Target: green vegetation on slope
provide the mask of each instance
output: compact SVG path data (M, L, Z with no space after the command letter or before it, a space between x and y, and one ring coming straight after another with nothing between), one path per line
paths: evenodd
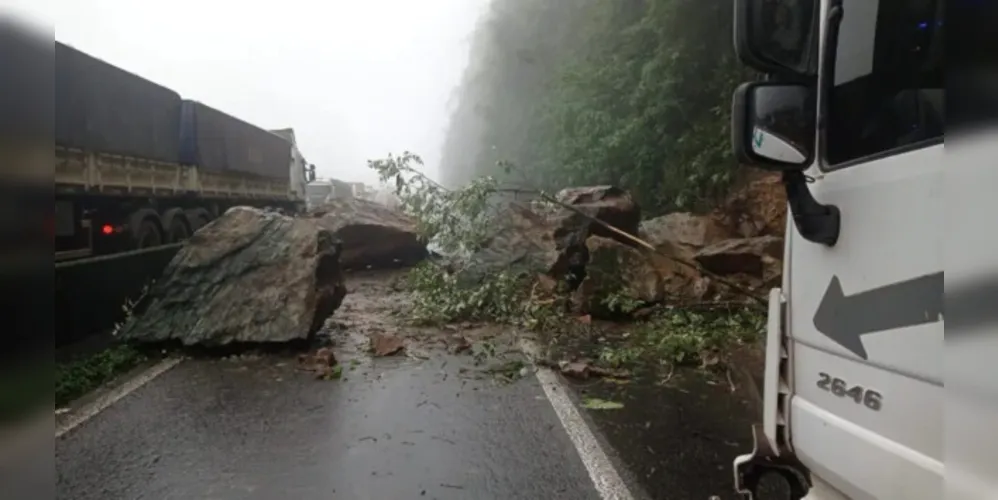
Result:
M555 189L569 185L613 183L630 190L650 215L671 211L705 208L726 190L736 172L730 155L729 114L731 92L739 82L753 77L736 62L731 41L733 5L727 0L492 0L489 13L477 28L470 57L444 149L441 170L444 183L454 187L486 174L502 182ZM519 166L511 176L495 163L508 160Z

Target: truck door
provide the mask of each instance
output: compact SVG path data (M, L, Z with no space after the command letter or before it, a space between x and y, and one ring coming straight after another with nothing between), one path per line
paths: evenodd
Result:
M838 242L830 247L805 240L794 230L789 231L787 296L793 384L789 419L794 452L815 476L826 480L851 498L931 500L943 498L942 317L943 269L942 244L944 214L943 197L942 20L941 0L845 0L832 87L828 93L827 130L818 137L820 156L808 173L814 179L809 188L819 202L837 206L842 216Z

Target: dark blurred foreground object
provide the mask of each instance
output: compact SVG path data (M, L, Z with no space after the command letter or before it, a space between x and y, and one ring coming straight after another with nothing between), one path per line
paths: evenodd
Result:
M992 2L974 2L960 1L947 4L950 35L946 39L947 68L946 85L947 126L959 130L978 127L985 124L998 122L998 29L998 7Z
M53 80L53 38L51 33L45 33L10 18L0 18L0 294L0 314L5 320L0 355L5 359L26 360L28 351L51 360L53 289L51 255L52 174Z
M41 33L10 19L0 19L0 137L7 139L15 138L26 139L46 139L50 142L53 135L54 104L53 99L53 38L51 33Z

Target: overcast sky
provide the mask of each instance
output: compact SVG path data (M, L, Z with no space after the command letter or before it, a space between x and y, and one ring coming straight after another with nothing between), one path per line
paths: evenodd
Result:
M408 150L423 156L429 174L435 177L448 119L461 73L466 65L472 30L488 0L168 0L0 0L0 4L54 29L56 39L179 92L185 98L197 100L267 129L293 127L304 156L317 166L317 176L376 183L376 175L366 167L366 160Z

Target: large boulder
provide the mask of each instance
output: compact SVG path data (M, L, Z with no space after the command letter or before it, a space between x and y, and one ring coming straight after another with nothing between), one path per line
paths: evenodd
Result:
M145 308L123 327L119 334L124 339L148 342L178 340L186 345L222 346L233 343L278 343L309 338L341 304L346 292L339 266L339 245L334 235L308 220L293 218L246 207L235 207L196 232L176 255L150 291Z
M567 255L560 251L554 239L555 226L549 218L535 212L526 204L514 202L505 207L494 219L494 229L488 239L481 248L471 254L466 267L461 271L460 279L465 282L479 282L484 278L504 271L525 275L545 274L561 278L573 264ZM584 265L584 260L576 259L575 266Z
M649 243L655 246L657 250L668 255L689 260L698 251L706 246L729 238L733 236L730 231L719 222L716 218L709 215L699 215L681 212L673 213L642 221L639 228L640 236Z
M666 295L662 275L657 271L645 252L612 239L599 236L591 236L586 242L589 259L585 269L585 277L574 292L573 303L579 308L579 312L589 314L595 317L610 317L623 313L630 313L635 308L645 305L662 301Z
M590 217L600 220L632 235L637 235L640 218L640 208L626 191L613 186L567 187L554 196L561 203L573 206L578 212L567 209L556 203L537 200L530 202L512 202L499 211L492 234L482 247L470 256L470 264L463 274L475 280L503 271L531 274L545 274L559 282L567 281L569 288L575 289L582 277L589 258L585 240L594 235L615 239L630 244L626 239L592 221Z
M337 237L342 242L342 252L340 256L340 265L345 269L360 269L368 267L380 268L412 265L421 261L428 256L426 245L418 235L415 222L408 216L383 204L358 198L334 199L309 213L319 225Z

